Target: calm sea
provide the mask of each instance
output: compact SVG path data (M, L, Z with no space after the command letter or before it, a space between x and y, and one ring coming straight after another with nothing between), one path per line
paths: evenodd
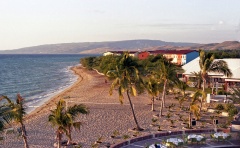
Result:
M75 82L77 78L70 69L73 66L78 65L81 58L88 56L94 56L92 55L0 55L0 94L5 95L12 99L16 99L16 94L19 93L25 98L26 103L25 103L28 108L28 112L32 111L35 108L42 104L52 96L59 92L68 87Z

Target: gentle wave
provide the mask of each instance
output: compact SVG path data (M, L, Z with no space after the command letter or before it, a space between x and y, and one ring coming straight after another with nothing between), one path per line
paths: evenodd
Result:
M0 69L1 67L0 76L0 94L6 95L13 100L18 92L25 98L26 104L24 104L28 107L27 112L31 112L35 108L41 105L50 98L70 86L75 82L77 78L70 69L73 66L79 64L80 58L85 57L90 55L0 55Z

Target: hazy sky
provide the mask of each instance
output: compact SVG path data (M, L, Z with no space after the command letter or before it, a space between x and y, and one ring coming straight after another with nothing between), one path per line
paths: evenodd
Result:
M44 44L79 42L110 41L136 39L154 39L166 41L181 42L191 42L202 43L221 42L227 40L240 40L240 0L0 0L0 50L9 49L13 49Z

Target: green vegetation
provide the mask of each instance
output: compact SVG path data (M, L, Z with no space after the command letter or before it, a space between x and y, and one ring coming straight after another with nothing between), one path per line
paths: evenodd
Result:
M76 105L66 108L66 103L64 100L60 100L56 105L56 109L52 110L51 109L51 114L49 115L48 120L52 125L52 126L58 128L56 129L56 133L58 148L62 147L61 146L61 140L64 133L65 133L68 138L68 140L67 144L70 145L72 144L72 139L71 134L72 128L74 128L80 130L80 126L83 124L80 122L75 122L74 120L78 114L88 114L89 112L88 108L84 105L82 104Z
M220 110L224 110L224 106L221 104L217 104L217 107L216 105L215 109Z
M20 94L17 94L17 96L16 103L12 102L7 96L0 96L0 101L7 101L7 103L2 103L4 104L0 106L0 115L2 118L0 122L0 127L2 131L3 129L5 124L3 123L9 123L13 120L14 121L18 124L20 124L21 129L20 127L21 135L22 137L24 142L24 146L25 148L29 148L28 142L27 139L27 135L25 126L23 122L24 120L24 115L26 114L24 106L23 107L24 98L22 98Z
M143 87L143 82L140 75L138 68L138 64L135 59L129 56L129 53L125 53L121 58L119 62L115 67L115 69L111 70L108 71L106 75L111 80L113 80L109 92L111 96L112 94L114 89L116 88L118 89L119 99L120 102L123 103L123 93L126 92L129 102L132 112L136 126L135 130L141 131L142 129L139 125L136 117L131 99L130 95L135 96L139 93L140 93L144 86Z
M233 92L234 91L232 95L231 94L231 99L232 99L234 103L238 103L239 105L240 101L240 88L233 88Z
M207 53L201 50L200 49L199 58L199 63L201 75L203 82L202 94L200 108L201 111L203 100L206 99L206 95L205 88L207 80L208 74L210 72L218 72L222 73L226 76L228 77L232 76L232 72L231 71L228 67L227 63L226 62L222 60L214 61L215 57L214 54L210 53Z
M232 58L240 58L240 50L208 50L204 51L207 52L211 54L214 54L216 59Z

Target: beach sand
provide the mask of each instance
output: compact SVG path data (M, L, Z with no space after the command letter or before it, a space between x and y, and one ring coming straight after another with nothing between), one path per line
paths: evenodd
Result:
M73 68L74 73L79 76L78 80L69 88L53 97L43 105L35 110L30 114L26 116L24 123L25 123L28 137L29 146L32 148L52 148L55 141L55 130L48 121L48 117L51 109L54 109L56 102L60 99L66 99L68 107L69 106L82 103L89 107L90 111L89 115L80 115L76 120L83 122L80 132L75 130L72 133L73 141L82 144L83 147L90 148L93 143L100 137L102 136L104 142L108 142L112 144L124 140L121 138L117 138L113 139L110 137L115 129L121 134L118 136L129 135L131 138L134 133L128 130L135 127L135 123L133 119L132 113L126 96L124 96L124 102L121 106L117 91L115 91L111 97L109 94L110 82L105 82L106 78L95 71L89 71L79 66ZM158 114L160 101L155 101L156 105L155 104L156 111L151 111L150 98L151 98L146 92L136 97L132 97L134 107L139 124L145 130L139 133L139 135L144 135L158 132L156 127L151 126L153 115ZM0 147L8 148L23 147L23 143L22 138L17 136L17 134L7 134L3 145L0 145ZM171 130L171 131L180 129L184 126L178 120L178 116L174 111L171 118L176 120L175 124L179 128L170 128L170 123L163 118L161 120L161 128L166 131ZM176 100L169 97L166 102L169 106L172 102L179 106ZM184 119L189 116L185 115L181 111L177 111L177 113L184 115ZM64 137L65 141L68 138ZM105 147L101 145L100 147Z

